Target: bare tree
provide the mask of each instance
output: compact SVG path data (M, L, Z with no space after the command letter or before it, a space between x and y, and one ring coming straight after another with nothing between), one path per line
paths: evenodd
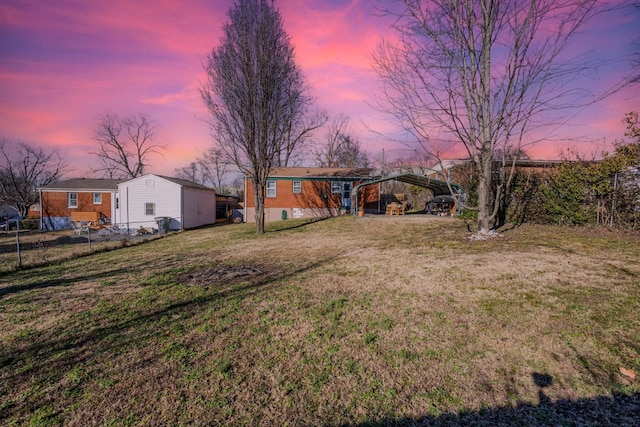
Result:
M369 160L367 154L363 149L359 141L349 134L348 128L349 118L343 114L339 114L330 124L325 135L325 144L316 147L314 154L316 162L319 167L326 167L330 168L337 167L369 167Z
M219 194L226 194L229 189L225 183L229 165L223 152L219 148L213 147L204 153L188 166L176 170L177 177L211 187Z
M89 153L97 157L102 166L96 169L111 179L128 178L133 178L143 175L147 166L148 159L151 154L159 152L166 147L152 142L155 125L144 114L138 114L122 118L114 114L108 113L98 118L93 137L98 147L88 149Z
M349 119L345 114L340 114L334 118L328 127L325 136L325 142L323 145L317 146L314 153L316 161L319 167L336 167L337 161L337 156L343 136L347 129L349 120Z
M294 52L290 38L284 28L281 16L270 0L238 0L228 11L230 22L224 24L221 44L209 53L205 67L208 79L200 92L211 115L212 134L227 158L253 180L256 210L255 219L258 233L264 233L264 200L266 183L273 167L287 163L296 145L309 127L302 119L312 99L306 95L303 77L294 60Z
M416 151L410 153L412 157L405 157L390 161L380 164L384 174L413 173L426 174L431 172L434 164L433 160L426 156L424 152L416 150Z
M475 1L419 0L401 0L394 27L398 36L397 42L382 42L374 54L374 66L384 85L379 107L394 116L430 154L438 156L443 145L459 143L464 145L478 177L478 232L487 232L498 211L501 197L513 176L516 156L510 159L505 154L520 151L526 133L545 119L544 113L574 106L579 102L577 93L566 83L587 68L581 58L572 57L566 49L574 34L598 11L595 0L479 0ZM493 193L491 184L493 173L501 175ZM495 163L494 154L498 148L503 155L501 161Z
M369 167L369 159L367 154L363 149L361 143L354 136L344 133L340 147L337 154L337 163L338 167L359 168L365 168Z
M244 188L244 181L242 177L236 177L231 183L229 187L229 191L231 195L233 195L237 196L240 201L244 201L245 199Z
M630 81L631 84L640 84L640 37L636 34L636 39L633 41L635 50L631 56L632 60L632 66L637 71L631 76ZM640 1L635 1L630 4L632 8L631 13L636 13L640 12Z
M203 174L212 187L220 194L226 194L228 191L228 187L226 184L227 173L230 166L224 153L220 148L215 147L209 149L198 161Z
M65 173L67 165L63 158L54 150L50 151L23 143L16 143L3 138L0 142L0 203L5 204L13 208L22 216L26 216L30 206L38 201L38 195L37 188L55 182Z
M206 181L199 167L198 160L192 162L187 166L175 169L176 177L182 179L197 183L202 185L206 185Z
M304 116L301 111L289 126L285 147L282 154L278 160L278 166L285 167L300 163L303 159L301 157L305 147L316 130L324 125L328 120L328 114L323 110L317 110L313 113ZM306 109L306 105L302 105Z

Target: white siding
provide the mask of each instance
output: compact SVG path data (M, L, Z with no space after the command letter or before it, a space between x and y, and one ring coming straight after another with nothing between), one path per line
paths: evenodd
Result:
M117 218L117 222L120 227L135 230L141 226L146 227L157 228L155 217L165 216L172 218L170 229L176 230L182 228L181 195L181 186L156 175L145 175L119 184L119 206ZM145 215L145 203L155 203L155 215Z
M192 228L215 223L216 219L216 205L215 192L196 188L184 187L183 192L184 224L184 228Z
M157 175L149 174L118 184L118 207L116 211L116 224L133 232L140 227L157 228L156 217L171 217L170 230L176 230L197 227L203 225L215 223L215 194L214 190L209 190L186 187ZM146 215L145 210L146 203L155 203L155 211L153 215Z

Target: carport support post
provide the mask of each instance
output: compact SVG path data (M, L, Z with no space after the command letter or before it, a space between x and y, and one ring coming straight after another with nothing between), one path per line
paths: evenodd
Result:
M358 189L356 188L354 197L352 209L354 216L357 216L359 207L358 204Z

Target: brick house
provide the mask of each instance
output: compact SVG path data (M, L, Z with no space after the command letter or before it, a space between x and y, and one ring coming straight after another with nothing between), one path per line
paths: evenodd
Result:
M40 202L40 230L58 230L72 228L72 222L79 218L93 219L108 224L115 215L117 193L119 180L105 179L78 178L55 183L39 188Z
M265 192L265 222L281 220L286 214L286 218L308 218L334 216L353 211L351 204L351 190L358 185L377 178L372 175L373 170L368 168L325 168L291 167L289 168L275 168L269 176ZM364 189L358 201L359 207L363 207L366 211L377 212L379 203L379 186L371 186ZM255 202L253 194L253 182L249 177L245 177L244 185L245 203L245 221L255 222Z

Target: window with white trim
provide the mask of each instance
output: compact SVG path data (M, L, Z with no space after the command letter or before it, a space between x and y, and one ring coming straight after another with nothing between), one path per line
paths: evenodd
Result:
M102 204L102 193L93 193L93 204Z
M266 197L271 198L275 198L276 196L276 181L274 180L268 180L266 184Z
M292 181L292 191L294 194L298 194L302 193L302 181Z
M341 181L332 181L331 184L331 193L336 193L340 194L342 191Z
M71 208L77 208L78 206L78 193L74 192L70 192L69 194L68 192L68 207Z
M148 216L155 216L155 203L151 202L147 202L146 204L145 202L145 215Z

